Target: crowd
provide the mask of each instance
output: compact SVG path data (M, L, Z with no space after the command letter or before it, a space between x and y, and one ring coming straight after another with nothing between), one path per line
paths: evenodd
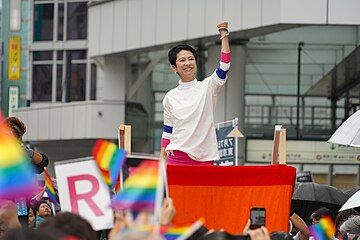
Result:
M111 229L97 232L92 229L90 223L77 214L66 212L61 212L54 213L47 199L43 198L34 206L29 207L28 221L26 225L20 223L17 211L17 206L13 201L7 200L1 200L0 205L0 240L20 239L77 240L92 240L105 239L116 240L127 239L131 240L140 239L162 239L161 237L157 238L152 235L150 231L141 230L139 227L147 224L151 215L147 212L139 212L134 220L131 212L115 211L114 216L114 227ZM289 219L290 225L290 229L288 233L282 232L275 232L269 233L265 226L250 230L250 219L240 235L232 235L223 230L207 229L203 226L187 239L220 239L263 240L302 240L315 239L306 223L294 211ZM318 224L321 219L325 217L331 218L335 225L336 231L331 239L348 240L357 240L360 235L360 214L356 210L351 209L340 212L337 215L328 209L323 207L314 212L309 219L311 225ZM170 224L176 213L172 200L170 198L165 200L162 207L161 224L165 226Z

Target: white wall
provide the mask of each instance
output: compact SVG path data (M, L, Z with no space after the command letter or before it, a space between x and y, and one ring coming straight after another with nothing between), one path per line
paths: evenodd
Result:
M14 110L13 115L18 117L28 126L26 134L24 136L25 141L67 140L74 139L93 139L102 138L117 139L117 131L119 124L124 122L125 109L124 102L118 101L110 101L104 102L96 101L90 101L88 102L77 102L67 103L21 108Z
M217 32L216 25L220 20L228 20L230 24L230 31L234 32L255 29L257 34L263 34L262 27L285 24L309 24L316 25L333 24L360 25L360 16L356 13L360 6L360 1L354 0L263 0L136 0L118 0L116 1L108 1L98 4L89 7L88 26L89 53L91 57L149 47L187 40L215 36Z

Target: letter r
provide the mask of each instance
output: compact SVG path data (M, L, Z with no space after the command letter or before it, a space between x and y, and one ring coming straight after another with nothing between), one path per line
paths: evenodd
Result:
M78 202L79 200L83 200L85 201L96 216L103 216L104 214L99 207L94 201L92 198L98 193L99 187L99 183L97 179L93 176L88 174L85 175L81 175L73 176L67 178L68 182L71 207L71 208L73 212L79 213L79 209ZM86 181L90 182L92 186L90 191L86 193L77 194L76 191L75 182L77 182L78 181Z

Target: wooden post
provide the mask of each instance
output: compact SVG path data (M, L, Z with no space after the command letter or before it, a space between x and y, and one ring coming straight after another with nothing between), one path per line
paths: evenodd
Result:
M128 125L120 124L119 128L118 135L119 148L123 148L127 153L131 153L131 125Z
M278 163L281 164L286 164L286 129L282 128L280 131L279 152L279 159Z
M275 126L274 135L274 142L272 156L272 164L286 164L286 129L281 127L283 126L281 125L277 125Z

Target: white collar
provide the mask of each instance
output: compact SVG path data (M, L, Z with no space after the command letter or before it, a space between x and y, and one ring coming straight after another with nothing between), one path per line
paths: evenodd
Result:
M197 80L198 79L194 78L195 79L189 82L184 82L180 80L179 80L178 84L179 82L179 89L188 89L196 85L197 81Z

